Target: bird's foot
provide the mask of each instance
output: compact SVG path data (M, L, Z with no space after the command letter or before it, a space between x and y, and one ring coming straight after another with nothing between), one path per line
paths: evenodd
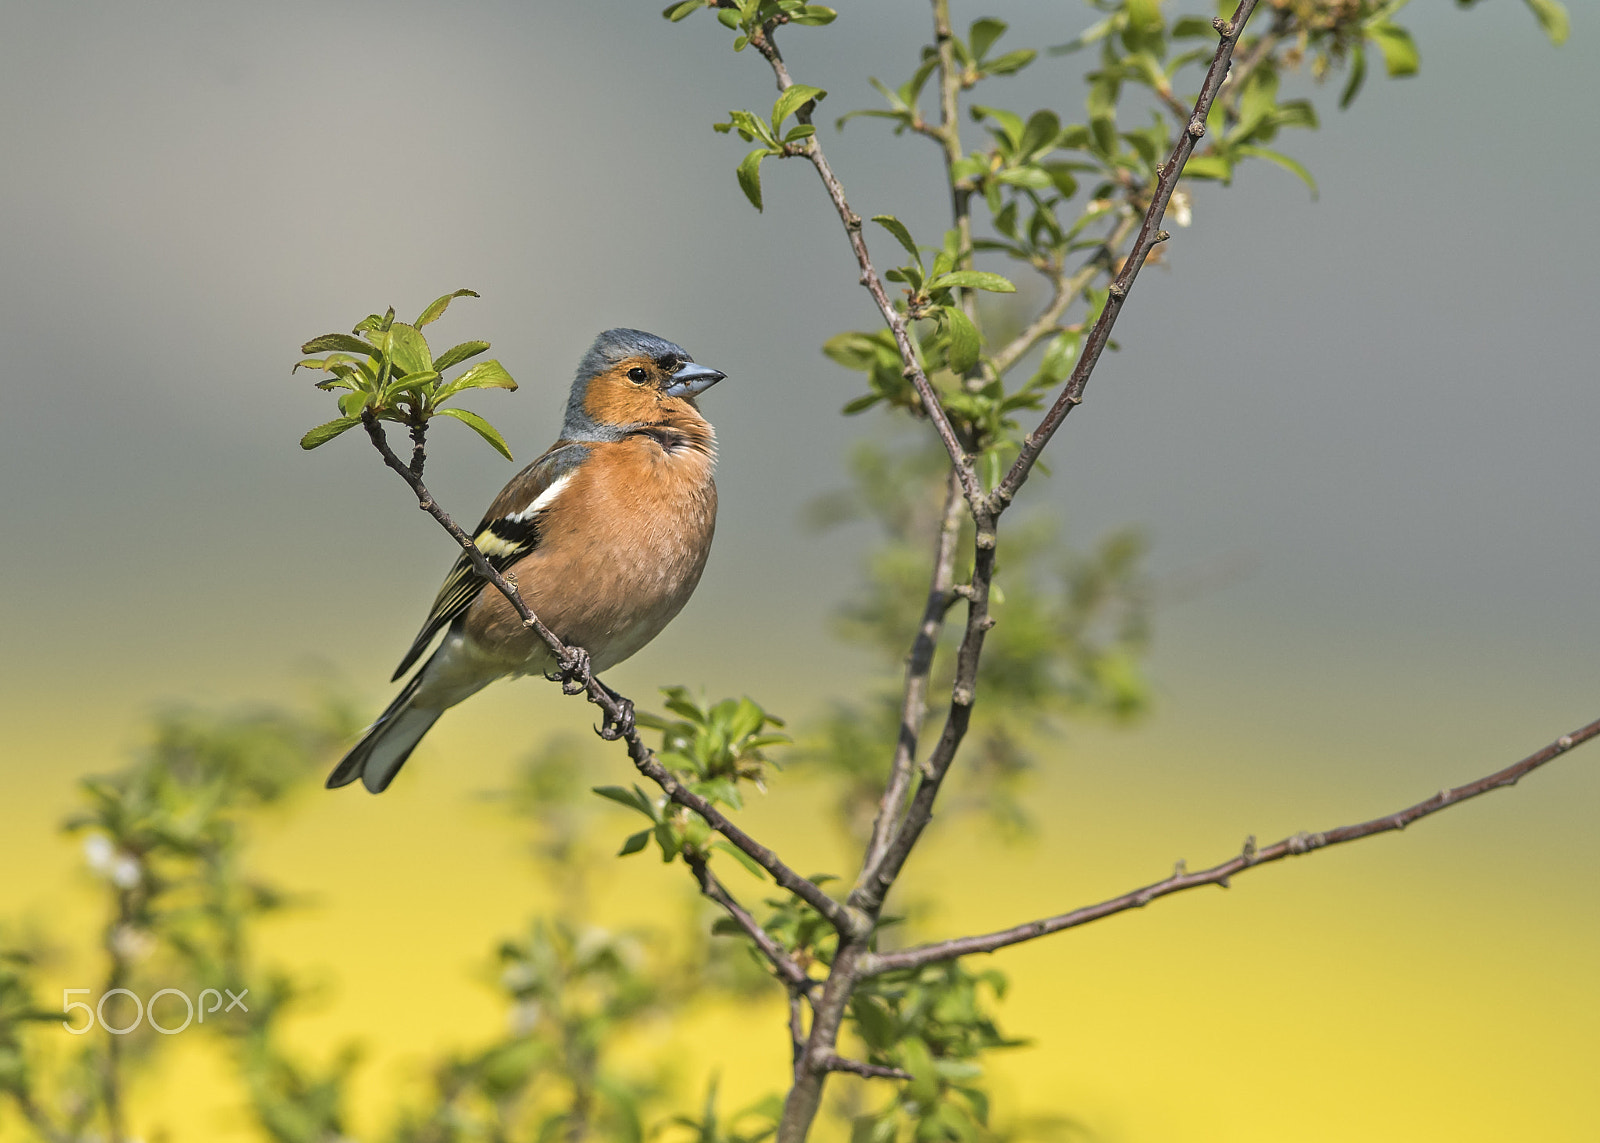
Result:
M582 647L568 647L565 655L558 662L556 671L546 677L553 681L560 680L564 695L575 695L585 691L592 677L590 656Z
M619 715L615 718L602 706L602 722L596 731L603 740L612 741L632 735L635 729L635 714L633 702L618 695L606 688L607 692L619 705Z

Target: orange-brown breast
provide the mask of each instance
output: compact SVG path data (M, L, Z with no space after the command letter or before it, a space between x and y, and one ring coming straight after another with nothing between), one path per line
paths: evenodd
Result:
M710 449L639 434L613 442L598 442L542 523L539 547L513 567L520 593L538 617L568 643L586 648L597 671L626 659L650 641L682 609L701 577L715 526L716 494ZM523 629L520 619L498 592L484 591L466 612L466 634L479 647L494 646L511 670L529 672L548 669L548 653L536 635ZM673 431L693 429L710 445L711 427L694 414Z

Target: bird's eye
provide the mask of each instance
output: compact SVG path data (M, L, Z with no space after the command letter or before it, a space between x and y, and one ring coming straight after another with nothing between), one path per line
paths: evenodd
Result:
M630 380L637 384L642 384L646 382L648 378L648 374L646 370L640 367L636 367L629 370L627 375Z

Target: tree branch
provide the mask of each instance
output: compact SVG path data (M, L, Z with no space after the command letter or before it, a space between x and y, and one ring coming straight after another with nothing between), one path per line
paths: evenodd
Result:
M845 229L860 270L860 283L868 290L892 334L905 366L904 375L910 380L951 459L965 496L974 514L984 510L987 501L974 465L918 360L904 316L895 307L873 265L862 232L862 219L851 210L839 181L827 159L815 134L793 146L795 155L807 158L817 171ZM771 64L780 93L794 84L770 33L758 30L750 35L750 42ZM811 123L811 111L803 106L795 115L801 123Z
M572 678L572 690L565 680L562 688L570 694L583 693L606 714L608 730L602 729L606 737L624 739L631 760L639 771L656 783L670 799L700 815L713 828L770 874L775 882L807 903L841 932L852 931L860 925L848 910L827 896L819 887L784 864L775 853L746 834L707 801L691 791L658 761L631 724L631 703L606 687L589 672L587 652L566 645L532 613L516 588L489 564L474 542L436 502L420 478L392 450L380 424L369 410L362 413L363 426L387 465L405 480L417 497L419 506L435 518L469 557L477 573L503 594L527 627L537 632L556 656L561 670Z
M1406 828L1411 823L1495 790L1515 785L1521 778L1585 742L1600 736L1599 719L1549 744L1512 765L1470 783L1450 789L1400 811L1361 823L1315 833L1301 832L1259 850L1251 837L1239 855L1210 869L1189 873L1180 861L1170 877L1100 903L989 934L955 939L867 957L862 967L863 976L911 968L977 953L984 953L1082 925L1143 906L1156 899L1207 885L1229 886L1232 876L1247 870L1328 847Z
M974 540L974 568L966 597L968 609L966 627L957 654L951 700L940 738L921 767L922 778L903 819L881 860L864 876L849 898L849 904L876 916L917 841L933 815L934 802L967 731L976 694L979 665L984 639L995 622L987 610L995 567L996 537L994 519L980 518Z
M1160 172L1156 190L1146 211L1135 244L1122 269L1110 287L1110 298L1087 338L1076 366L1059 396L1035 430L1026 437L1020 453L989 499L989 511L997 515L1010 503L1048 443L1072 408L1081 403L1086 384L1098 361L1132 285L1153 247L1169 236L1158 227L1184 168L1205 128L1207 115L1225 78L1238 38L1259 0L1241 0L1231 21L1215 21L1221 39L1188 123Z
M883 857L899 821L908 791L920 733L927 711L927 694L934 656L945 619L956 596L952 594L956 543L964 513L960 486L953 470L947 479L945 501L935 542L934 565L925 611L907 660L899 734L889 776L863 863L861 881L866 880Z
M844 1072L868 1078L881 1078L901 1080L909 1080L913 1078L911 1073L897 1068L867 1063L832 1054L823 1061L824 1065L829 1071Z
M792 995L808 994L820 985L819 981L813 980L793 958L732 895L713 873L702 858L685 856L685 860L693 873L704 895L722 907L763 954L790 990Z

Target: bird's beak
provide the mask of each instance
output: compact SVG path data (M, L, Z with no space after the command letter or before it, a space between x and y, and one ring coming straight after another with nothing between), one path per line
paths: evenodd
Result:
M664 390L666 395L679 398L696 396L722 380L727 375L717 370L688 361L672 375L672 381Z

